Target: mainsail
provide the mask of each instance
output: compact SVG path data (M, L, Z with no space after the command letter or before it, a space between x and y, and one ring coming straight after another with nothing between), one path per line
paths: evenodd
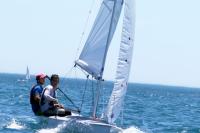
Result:
M105 61L107 53L107 51L111 41L117 25L121 11L123 3L123 0L103 0L100 9L96 18L92 29L81 53L79 58L75 63L87 72L97 79L101 79L103 74Z
M122 108L122 105L127 89L129 74L131 65L133 49L134 41L134 34L135 28L134 30L135 22L135 13L134 0L125 0L124 9L124 14L122 32L121 42L118 60L116 75L114 86L108 105L106 113L104 117L109 123L113 123L118 117Z

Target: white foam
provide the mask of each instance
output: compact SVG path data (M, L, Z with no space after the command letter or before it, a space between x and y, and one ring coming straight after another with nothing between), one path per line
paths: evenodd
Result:
M144 132L135 127L131 127L126 129L122 132L125 133L144 133Z
M80 121L73 119L67 119L63 120L63 122L57 120L52 119L51 122L49 119L48 123L49 122L46 126L48 127L38 130L37 133L58 133L63 131L74 132L74 131L87 133L87 131L89 131L91 127L89 123L91 123L87 121L89 120L80 120ZM145 132L140 130L139 128L132 126L128 128L123 130L123 133L145 133Z
M16 122L14 118L13 118L11 122L6 126L6 128L19 130L24 129L25 129L25 126L22 125Z
M65 123L61 123L63 124L59 124L56 128L50 128L38 130L37 133L48 133L46 132L51 133L57 133L62 131L66 126L66 124Z

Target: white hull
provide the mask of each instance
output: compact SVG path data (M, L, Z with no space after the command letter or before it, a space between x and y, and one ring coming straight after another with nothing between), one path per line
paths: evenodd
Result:
M91 118L87 118L76 114L72 114L72 116L60 117L56 116L52 116L48 118L47 123L48 127L50 126L52 129L52 126L57 126L61 124L63 124L64 128L65 131L66 129L66 132L81 133L120 133L124 131L120 128L114 125L111 125L103 121L99 120L94 120Z

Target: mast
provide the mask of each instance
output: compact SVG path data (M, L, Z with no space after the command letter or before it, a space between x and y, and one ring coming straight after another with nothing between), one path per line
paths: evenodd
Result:
M98 82L97 85L97 92L95 101L93 111L92 116L95 120L96 116L97 108L100 95L101 83L103 82L100 80L96 81Z
M101 85L103 80L102 81L103 70L104 72L104 67L106 59L107 53L109 47L108 43L109 45L109 41L111 41L110 39L112 38L111 33L111 31L113 23L114 16L116 4L116 0L112 0L114 1L113 11L112 12L112 17L110 23L109 31L107 41L106 40L106 45L105 52L103 60L103 66L102 64L103 68L101 70L100 77L97 79L98 81L97 93L95 101L94 106L92 117L95 118L96 118L97 107L98 105L100 94Z

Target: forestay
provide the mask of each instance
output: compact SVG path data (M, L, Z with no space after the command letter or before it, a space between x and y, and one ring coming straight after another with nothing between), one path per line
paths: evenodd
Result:
M132 58L133 48L134 43L135 19L135 6L134 0L125 0L124 9L124 16L123 21L122 34L120 48L118 60L116 75L114 86L108 105L106 113L104 117L109 123L113 123L118 117L122 108L122 104L127 90L128 81L130 70Z
M123 4L123 0L103 0L99 11L94 23L91 31L82 51L79 58L75 63L87 72L93 76L97 79L102 78L104 67L106 57L108 48L111 41L117 25L121 11L122 6Z

